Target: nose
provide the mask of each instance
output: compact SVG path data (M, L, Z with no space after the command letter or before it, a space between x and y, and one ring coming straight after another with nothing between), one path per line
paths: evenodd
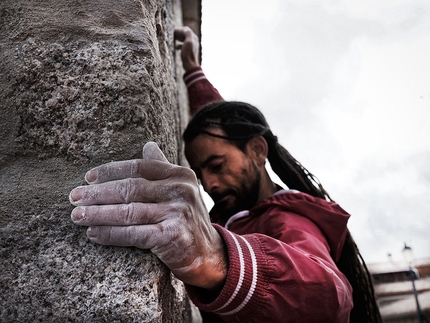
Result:
M207 172L203 172L200 179L201 181L201 183L205 191L209 194L210 194L219 189L220 186L218 178L219 177L214 174L210 174Z

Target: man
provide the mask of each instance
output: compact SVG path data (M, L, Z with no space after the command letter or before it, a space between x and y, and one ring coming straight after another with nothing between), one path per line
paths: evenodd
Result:
M149 143L143 147L143 159L110 163L91 170L85 175L89 185L76 188L70 193L71 203L77 206L71 214L75 224L89 226L87 235L94 242L107 245L134 246L154 252L185 284L190 297L208 320L220 322L348 322L353 305L351 284L335 264L343 257L345 239L350 242L346 225L349 215L335 203L326 201L328 195L309 172L296 161L277 141L260 112L248 104L236 102L225 102L205 77L196 59L196 38L188 28L175 30L175 37L184 42L181 55L186 71L184 78L189 89L191 113L195 115L184 134L187 158L193 170L170 164L155 144ZM210 218L200 197L196 175L215 203ZM272 182L264 167L267 158L275 171L291 190L285 190ZM214 102L201 110L201 105Z

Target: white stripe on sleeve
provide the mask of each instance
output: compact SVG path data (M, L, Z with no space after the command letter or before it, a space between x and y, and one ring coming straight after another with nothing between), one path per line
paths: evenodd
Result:
M191 78L197 75L203 75L204 77L204 74L202 70L197 70L199 71L196 71L190 74L185 77L184 76L184 80L185 82Z
M220 313L223 315L229 315L234 314L238 312L245 307L253 295L254 292L256 287L257 281L257 263L255 254L251 246L247 240L242 237L240 237L246 244L249 250L251 256L252 262L252 271L253 269L252 281L250 289L247 295L243 301L240 306L233 310L225 313Z
M195 79L188 83L186 83L187 87L189 87L196 82L200 80L206 79L206 77L204 76L200 76L202 77L199 77Z
M241 287L242 287L245 269L243 254L242 250L235 236L229 231L226 231L230 234L234 241L237 248L239 254L240 266L240 272L239 279L238 283L234 292L228 301L222 306L216 310L214 311L217 312L221 310L230 304L234 299L238 293Z

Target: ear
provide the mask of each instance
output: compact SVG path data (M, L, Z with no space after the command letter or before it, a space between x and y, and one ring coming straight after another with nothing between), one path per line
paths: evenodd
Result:
M267 141L261 136L257 136L259 137L254 137L249 140L246 147L247 149L248 154L256 161L257 165L264 165L266 161L268 154L268 146Z

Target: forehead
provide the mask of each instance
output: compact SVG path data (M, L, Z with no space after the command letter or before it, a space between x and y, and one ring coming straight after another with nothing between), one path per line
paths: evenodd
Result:
M216 137L203 133L196 136L192 141L185 143L185 153L186 157L192 168L197 167L204 162L210 158L218 156L226 156L234 152L239 149L234 145L225 139ZM225 135L221 129L213 128L208 131L214 134L221 135Z

